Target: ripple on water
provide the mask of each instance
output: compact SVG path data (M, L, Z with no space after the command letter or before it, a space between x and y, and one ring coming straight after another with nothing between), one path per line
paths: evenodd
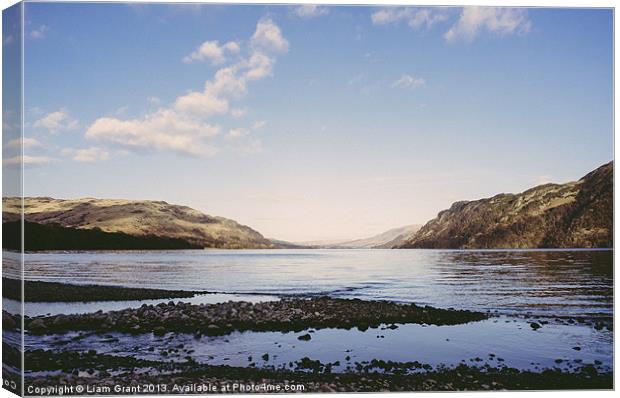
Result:
M365 299L388 299L398 301L422 303L445 308L451 307L478 310L499 310L504 313L527 311L565 316L596 315L613 315L613 251L588 250L482 251L418 250L284 250L254 251L250 250L143 252L33 253L25 254L25 278L60 282L168 289L202 290L226 293L256 293L268 295L291 294L329 294L336 297L355 297ZM11 269L11 261L5 261L5 268Z

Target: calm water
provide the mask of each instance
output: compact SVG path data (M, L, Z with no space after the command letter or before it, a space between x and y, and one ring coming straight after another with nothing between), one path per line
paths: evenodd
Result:
M402 362L415 361L436 366L440 364L455 365L462 361L478 365L485 363L533 370L556 367L567 369L578 364L599 362L604 370L613 368L613 338L611 333L598 332L588 326L556 325L549 324L536 331L532 330L527 322L510 318L499 317L480 322L450 326L426 326L413 324L401 325L395 330L383 327L366 330L322 329L313 331L311 341L299 341L298 337L307 332L235 332L226 336L208 336L196 337L191 334L171 334L159 338L151 333L136 335L113 333L103 335L74 333L46 336L25 336L28 349L58 349L70 351L87 351L93 349L105 354L127 356L151 360L161 360L162 352L166 352L165 360L185 361L188 354L197 362L217 365L246 366L253 361L259 367L268 365L281 367L306 357L326 363L340 362L334 371L342 371L358 362L380 359ZM270 354L268 359L260 358L266 353ZM476 357L484 361L473 361Z
M200 251L52 253L26 254L25 278L29 279L72 283L197 290L222 293L276 295L301 294L326 294L336 297L391 300L447 307L497 311L504 314L532 313L536 315L587 316L611 315L613 300L613 251L454 251L432 250L291 250L229 251L205 250ZM18 275L18 270L5 260L5 276Z
M234 300L265 301L292 294L326 294L336 297L395 300L436 306L496 311L501 315L484 321L452 326L401 325L395 330L381 328L364 331L336 329L315 330L310 341L298 341L299 333L259 332L237 332L221 337L196 337L190 334L170 334L162 338L151 334L129 335L118 333L26 336L26 349L85 351L91 349L114 355L127 355L148 359L183 360L189 353L197 362L247 367L250 355L257 366L283 366L306 357L324 362L339 362L334 371L347 371L358 362L375 359L454 365L462 361L481 365L473 357L493 365L501 363L523 369L558 367L569 370L586 363L598 363L604 371L613 368L613 332L581 324L561 324L553 321L534 331L527 321L516 316L530 313L534 320L556 316L613 316L613 251L467 251L399 250L310 250L212 251L49 253L26 254L26 279L87 284L198 290L215 293L179 300L198 303ZM26 303L27 315L88 312L140 306L141 301L78 303ZM19 268L7 256L3 264L5 276L19 277ZM19 344L20 334L8 332L3 335L5 342ZM4 299L5 310L13 304L19 311L19 303ZM269 360L260 359L264 353L269 353ZM183 350L174 351L182 343Z

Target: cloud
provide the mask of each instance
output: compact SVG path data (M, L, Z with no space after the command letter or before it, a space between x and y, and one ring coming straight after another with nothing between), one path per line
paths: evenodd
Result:
M45 25L40 25L38 28L31 30L29 34L30 38L35 39L41 39L45 37L45 33L50 29Z
M260 52L256 52L252 54L247 64L247 70L243 76L248 80L258 80L271 75L274 63L274 59Z
M245 128L235 128L235 129L228 130L230 131L226 134L226 139L232 141L248 136L249 132L249 130Z
M60 110L55 112L49 113L34 123L32 127L39 128L43 128L48 130L53 133L64 131L73 130L79 127L78 121L70 117L67 112L63 110Z
M234 63L219 68L211 79L205 82L202 90L190 91L177 97L170 106L161 108L142 117L126 120L104 117L98 119L87 129L86 138L111 143L129 150L149 150L167 151L196 156L207 156L215 154L218 150L215 145L209 144L209 140L218 134L221 128L210 121L214 116L229 115L235 118L245 115L245 110L231 107L231 103L241 99L247 92L249 83L272 75L276 59L275 54L288 51L288 41L283 37L279 27L268 18L258 21L254 34L244 48L238 48L240 56ZM251 151L256 151L260 144L254 144ZM228 51L238 51L227 44Z
M163 109L139 119L121 120L114 118L99 118L86 130L86 138L110 142L118 145L127 149L142 149L169 150L174 152L196 156L207 156L212 155L216 152L215 148L202 142L204 138L213 137L219 133L219 127L203 123L199 121L185 116L170 109Z
M197 49L189 55L183 58L183 62L190 63L197 61L209 60L214 65L223 64L226 60L226 54L237 54L240 50L239 44L233 41L228 42L220 47L218 40L215 41L206 41Z
M22 158L21 154L10 158L3 159L3 164L10 167L19 167L23 163L24 167L31 167L42 166L50 163L56 160L56 159L50 157L42 156L32 156L24 155Z
M71 157L74 160L78 162L90 162L103 161L109 159L109 153L102 149L95 147L91 147L83 149L75 149L67 148L62 151L62 155Z
M248 81L258 80L271 75L275 60L271 57L262 52L254 51L248 59L243 59L239 62L233 65L219 69L212 80L206 82L204 90L200 92L193 91L177 98L175 102L175 107L177 110L203 116L209 116L215 114L223 114L229 112L229 99L239 98L246 93Z
M236 108L230 111L232 117L237 118L243 117L247 112L247 110L246 109Z
M251 45L260 51L264 51L282 53L288 51L289 44L287 40L283 37L279 28L271 19L264 19L258 22L256 30L251 39Z
M210 90L206 90L203 92L191 92L176 99L174 107L180 112L189 113L205 117L215 114L223 114L227 112L229 108L229 103L227 99L214 95Z
M445 40L449 42L453 42L461 40L471 42L483 31L500 35L519 34L525 34L529 32L531 28L531 21L529 20L527 10L520 8L469 7L464 7L457 23L448 30L444 35Z
M416 77L412 75L407 74L403 74L400 78L391 84L391 88L400 88L415 89L425 85L426 81L422 78Z
M374 25L384 25L397 23L404 21L413 29L419 29L424 28L428 30L437 23L447 20L449 16L448 11L443 8L431 8L403 7L392 7L379 10L371 15L371 20Z
M252 125L252 128L255 129L259 129L263 127L267 124L267 121L263 120L259 121L255 121Z
M315 5L305 4L299 6L294 9L294 14L302 18L312 18L325 15L329 13L329 9L326 7L322 7Z
M5 144L5 148L10 149L21 148L22 146L25 148L39 147L43 145L37 140L33 138L18 138L9 141Z

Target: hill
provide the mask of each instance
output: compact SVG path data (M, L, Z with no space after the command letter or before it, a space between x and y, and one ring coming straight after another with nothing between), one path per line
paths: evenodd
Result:
M405 239L413 234L420 229L421 225L408 225L398 228L394 228L379 234L367 238L352 240L324 241L306 242L303 243L304 246L316 248L346 248L351 249L374 248L391 248L396 245L402 243Z
M561 184L547 184L538 186L518 194L500 194L490 198L471 201L456 202L448 209L440 212L437 217L426 224L413 236L395 247L402 248L436 248L459 249L494 248L613 248L613 161L593 171L577 181Z
M209 248L249 249L275 248L279 246L252 229L229 219L208 215L186 206L174 205L161 201L146 201L111 199L97 199L89 198L70 200L56 199L45 197L27 197L24 201L25 218L28 222L45 225L50 225L79 230L94 230L107 233L119 233L131 236L148 238L152 244L174 245ZM3 223L19 220L20 198L3 198ZM174 239L164 244L162 240L153 243L154 238ZM49 230L37 228L39 232L44 233ZM68 230L63 230L67 233L77 236ZM103 238L110 242L111 237Z

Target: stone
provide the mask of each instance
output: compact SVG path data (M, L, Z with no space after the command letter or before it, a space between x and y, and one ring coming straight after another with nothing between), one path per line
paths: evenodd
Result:
M312 339L311 335L307 333L307 334L302 335L298 337L298 340L304 341L308 341Z

